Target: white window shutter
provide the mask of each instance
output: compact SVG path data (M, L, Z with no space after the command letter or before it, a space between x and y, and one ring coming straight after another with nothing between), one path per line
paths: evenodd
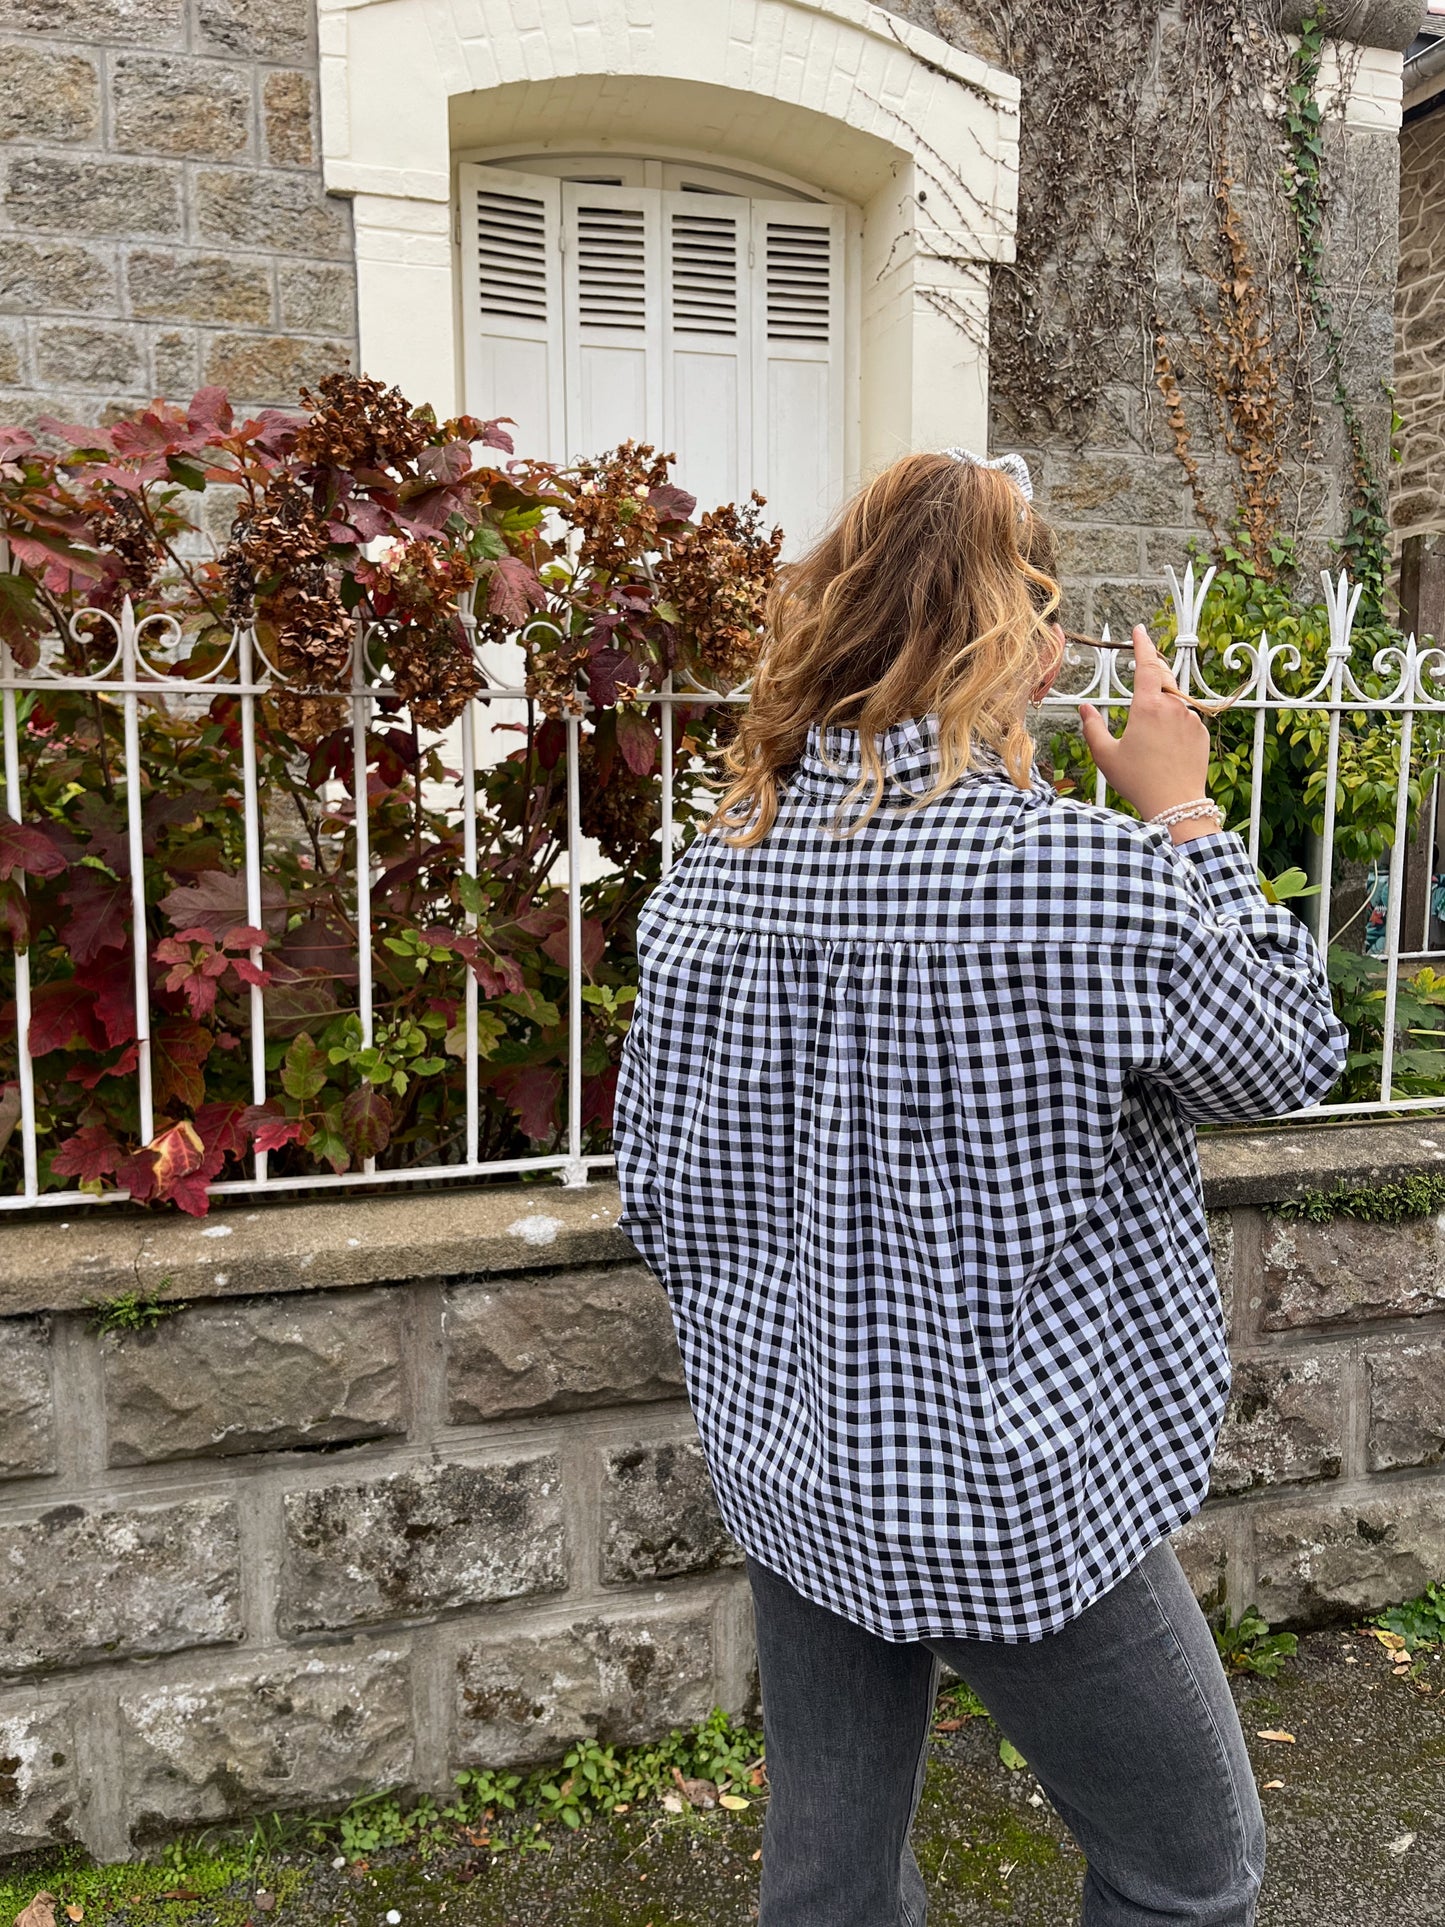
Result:
M561 461L566 455L560 181L465 163L460 168L460 218L464 292L464 370L467 411L482 418L512 417L518 454Z
M753 325L748 259L751 242L749 201L728 196L678 191L663 194L664 336L664 414L666 448L678 452L677 480L698 498L699 511L745 497L753 482L751 361Z
M660 444L664 438L662 339L661 194L654 189L562 183L567 458L594 456L628 438Z
M841 207L807 203L752 201L753 303L753 466L759 489L768 497L768 515L784 527L788 554L795 555L818 535L842 499L844 476L844 213Z

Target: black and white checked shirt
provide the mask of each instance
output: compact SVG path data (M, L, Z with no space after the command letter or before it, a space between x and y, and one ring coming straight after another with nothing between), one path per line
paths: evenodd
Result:
M646 905L639 934L642 985L618 1091L616 1137L625 1229L669 1292L694 1409L723 1518L743 1548L810 1599L893 1641L940 1635L1027 1641L1073 1618L1202 1503L1230 1371L1193 1142L1195 1122L1264 1119L1318 1099L1342 1069L1344 1042L1315 942L1290 911L1267 904L1239 838L1216 832L1176 849L1165 831L1058 797L1040 778L1021 793L993 756L918 813L881 812L851 840L827 832L859 764L855 732L815 729L768 837L748 850L700 836ZM917 793L931 781L936 730L928 718L890 728L880 746L892 781Z

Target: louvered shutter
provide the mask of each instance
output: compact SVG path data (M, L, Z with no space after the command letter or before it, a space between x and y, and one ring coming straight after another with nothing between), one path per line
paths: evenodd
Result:
M464 364L467 410L483 418L510 416L516 423L514 434L519 452L557 461L566 458L560 182L481 165L463 164L460 169L461 235L465 293Z
M564 363L566 374L566 434L569 457L596 455L628 438L660 444L664 438L662 343L661 195L657 190L569 183L562 183L564 250Z
M664 337L664 411L666 447L678 453L678 478L704 509L745 496L753 478L751 363L753 326L749 268L750 204L747 200L693 192L670 192L663 195Z
M751 205L753 273L753 469L771 515L783 525L793 555L817 535L841 499L844 478L843 209L806 203L753 201Z

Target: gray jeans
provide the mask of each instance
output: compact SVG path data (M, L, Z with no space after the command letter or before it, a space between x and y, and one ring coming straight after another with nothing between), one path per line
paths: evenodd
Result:
M1252 1927L1264 1860L1264 1822L1241 1727L1209 1629L1167 1541L1159 1542L1135 1569L1060 1631L1029 1644L948 1639L892 1644L805 1600L779 1577L749 1561L758 1637L770 1797L765 1826L759 1927L922 1927L927 1909L923 1881L908 1838L921 1787L940 1658L966 1680L1025 1759L1087 1856L1082 1919L1086 1927Z

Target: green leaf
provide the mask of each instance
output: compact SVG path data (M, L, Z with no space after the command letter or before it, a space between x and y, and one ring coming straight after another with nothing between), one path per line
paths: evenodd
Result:
M294 1041L287 1052L281 1068L281 1083L287 1094L303 1103L319 1095L327 1080L327 1070L321 1052L308 1033L303 1032Z
M1001 1738L999 1744L999 1757L1004 1767L1011 1771L1023 1768L1027 1763L1025 1757L1005 1738Z

